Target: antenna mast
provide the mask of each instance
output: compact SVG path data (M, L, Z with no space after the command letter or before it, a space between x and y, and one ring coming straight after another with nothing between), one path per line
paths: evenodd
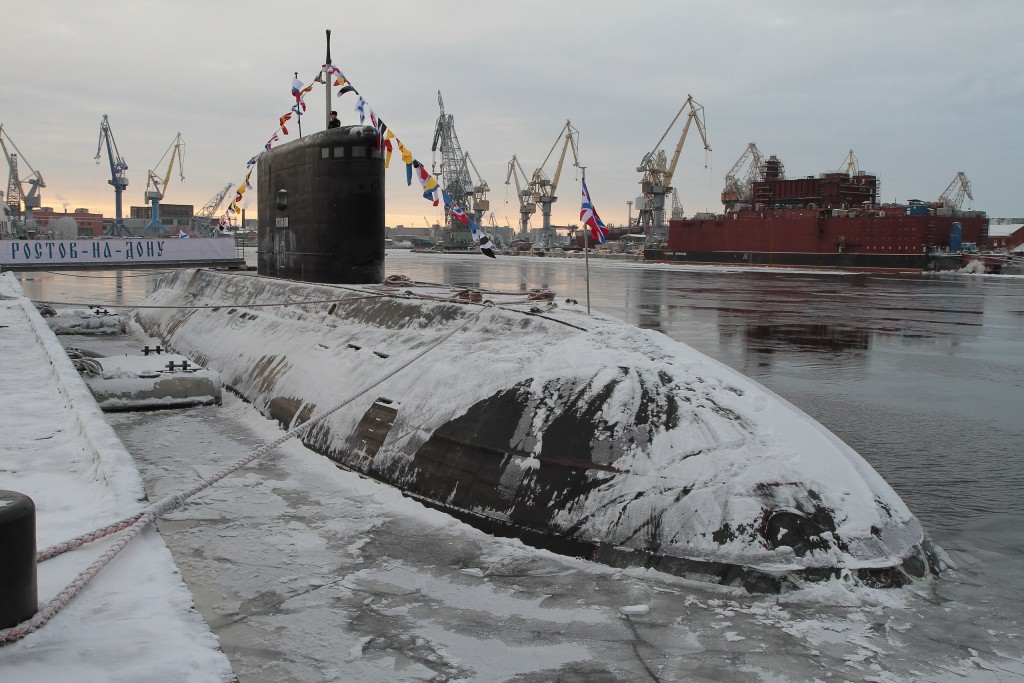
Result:
M332 109L332 95L331 91L332 87L331 79L331 75L327 69L328 73L324 74L325 78L326 101L325 120L325 128L330 120L330 113ZM330 48L331 30L327 28L326 33L326 55L325 66L330 67L332 63Z

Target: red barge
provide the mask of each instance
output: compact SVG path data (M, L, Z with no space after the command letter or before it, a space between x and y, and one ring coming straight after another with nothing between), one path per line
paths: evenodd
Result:
M988 218L983 211L961 211L939 203L878 204L878 177L858 170L821 173L818 177L785 179L782 164L774 155L765 161L763 179L752 183L749 202L740 203L723 193L723 201L727 208L724 214L699 214L692 219L670 220L667 245L645 248L645 260L652 261L848 269L863 271L910 271L958 269L962 264L961 243L985 244L988 234Z

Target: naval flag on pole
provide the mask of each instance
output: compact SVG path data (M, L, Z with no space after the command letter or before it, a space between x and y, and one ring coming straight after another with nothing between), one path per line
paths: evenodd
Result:
M582 201L580 214L580 218L583 223L590 228L590 234L592 239L597 243L604 243L610 231L601 220L591 200L587 186L586 186L585 177L582 181Z

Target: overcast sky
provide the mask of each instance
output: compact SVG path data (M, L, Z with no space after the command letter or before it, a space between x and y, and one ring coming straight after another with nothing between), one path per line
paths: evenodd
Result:
M883 202L937 198L960 170L973 182L973 207L995 217L1024 215L1021 189L1024 3L1014 0L866 0L850 3L792 0L605 2L424 2L420 0L356 4L339 2L40 1L3 13L1 123L22 153L21 176L29 175L25 162L44 175L43 206L85 208L113 216L114 197L106 154L95 163L102 114L108 114L117 145L129 168L123 206L142 205L148 169L163 177L167 168L158 164L179 131L185 140L184 183L172 176L164 202L194 204L197 210L227 184L243 182L247 160L260 151L290 106L293 72L309 83L325 60L325 29L332 29L332 60L420 161L441 161L431 151L440 89L461 143L490 187L491 208L499 225L518 221L515 187L506 185L508 162L515 154L528 174L541 165L568 119L580 132L580 156L595 205L606 222L621 224L639 191L637 165L658 141L690 93L705 109L710 154L691 129L674 180L686 212L719 211L723 178L750 142L783 160L789 178L839 169L852 148L863 170L879 175ZM404 167L396 157L387 173L387 223L421 226L442 214L405 183ZM554 224L578 222L580 174L566 164L558 188ZM314 115L303 119L303 133L321 129L324 91L320 85L308 97ZM334 104L344 124L359 123L351 93ZM661 146L670 156L681 132L681 118ZM246 195L247 218L256 215L255 191ZM555 157L543 169L553 176Z

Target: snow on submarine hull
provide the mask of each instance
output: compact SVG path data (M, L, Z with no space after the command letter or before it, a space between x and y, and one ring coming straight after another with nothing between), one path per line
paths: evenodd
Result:
M319 285L230 272L183 270L164 275L156 292L135 312L137 322L172 349L221 374L223 382L266 414L291 427L313 420L302 441L342 466L387 483L491 533L517 537L533 545L614 565L650 567L682 576L770 592L808 580L842 576L885 587L926 580L938 572L937 550L901 499L866 461L817 422L756 382L681 343L572 304L538 300L535 295L461 290L391 277L382 285ZM321 421L317 417L344 404Z

